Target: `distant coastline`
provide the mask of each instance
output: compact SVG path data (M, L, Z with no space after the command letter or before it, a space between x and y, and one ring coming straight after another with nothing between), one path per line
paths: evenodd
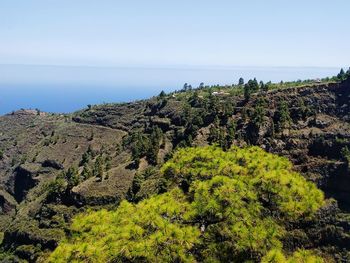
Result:
M82 66L8 65L0 65L0 88L1 92L0 103L0 115L22 108L37 108L43 111L59 113L68 113L82 108L89 104L97 104L105 102L124 102L147 98L158 94L162 90L168 92L180 89L184 83L188 83L195 87L203 82L207 85L230 85L237 82L240 77L248 80L255 77L259 80L275 82L321 78L336 75L340 68L304 67L250 67L246 66L240 67L217 66L209 67L180 66L150 67L90 67Z

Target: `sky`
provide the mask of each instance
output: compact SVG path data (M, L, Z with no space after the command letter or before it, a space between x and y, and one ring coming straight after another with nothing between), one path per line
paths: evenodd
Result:
M350 36L348 29L350 22L350 0L344 0L172 0L0 0L0 114L23 108L36 108L51 112L70 112L94 103L129 101L157 95L162 90L169 92L182 87L185 81L195 87L203 82L207 85L236 83L239 77L278 82L282 80L313 79L336 75L341 67L348 68L350 63Z
M161 67L256 66L260 67L273 66L300 67L346 67L350 60L350 35L348 31L350 20L350 1L346 0L236 0L216 0L179 0L175 1L153 0L130 0L126 1L112 0L0 0L0 64L51 65L107 67L113 66L124 67Z

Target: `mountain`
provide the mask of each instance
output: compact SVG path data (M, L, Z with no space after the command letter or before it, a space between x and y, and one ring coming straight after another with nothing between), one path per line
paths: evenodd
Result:
M0 230L2 234L1 257L6 262L25 260L31 262L43 260L67 234L72 217L89 209L96 210L101 208L114 209L124 199L136 203L148 197L164 192L164 179L158 168L166 161L170 159L176 149L188 146L201 146L216 144L226 151L233 145L242 147L256 145L271 153L286 157L294 164L294 168L308 180L314 182L325 192L328 202L315 221L306 223L301 222L293 228L293 240L284 240L287 247L299 246L318 249L336 261L340 262L350 260L350 192L349 164L350 160L350 78L339 81L317 81L271 84L259 84L253 79L245 85L201 87L197 89L186 87L181 91L168 94L163 93L148 100L119 104L90 105L85 109L69 114L51 114L34 110L20 110L0 117Z

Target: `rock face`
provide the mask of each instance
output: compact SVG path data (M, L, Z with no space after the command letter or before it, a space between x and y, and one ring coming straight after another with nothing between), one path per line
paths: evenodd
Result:
M348 220L337 215L350 213L350 187L349 160L346 149L350 149L350 79L341 83L322 84L271 91L252 95L248 101L241 95L210 96L206 99L201 96L194 97L192 93L181 96L171 96L130 103L93 106L70 115L62 116L23 111L0 117L0 148L5 153L0 163L0 231L5 233L3 246L16 252L18 256L29 260L39 253L34 244L40 243L45 250L54 248L60 237L64 236L64 231L73 215L89 206L105 207L114 206L129 195L135 173L145 170L149 164L146 157L142 156L139 166L133 163L130 148L122 142L136 132L148 134L151 127L158 126L162 132L157 158L159 165L164 161L174 148L185 143L195 145L205 145L209 143L221 143L221 133L227 140L230 126L234 122L234 134L229 142L240 146L249 145L257 145L270 152L284 156L290 159L298 170L308 179L316 182L325 192L327 196L336 199L341 210L333 203L320 213L320 219L311 226L301 226L309 229L308 239L304 246L313 246L336 247L336 253L343 249L350 249L350 237L346 235L350 224ZM83 162L94 163L97 155L108 156L108 171L103 178L97 178L94 174L90 177L82 179L77 185L52 198L47 198L48 185L70 167L76 167L80 175L83 171ZM139 195L146 196L158 185L157 177L152 179L139 189ZM296 242L291 235L286 244ZM12 220L11 227L7 228L5 223ZM84 161L84 155L89 151L89 158ZM283 102L288 112L283 112ZM11 219L15 212L17 217Z

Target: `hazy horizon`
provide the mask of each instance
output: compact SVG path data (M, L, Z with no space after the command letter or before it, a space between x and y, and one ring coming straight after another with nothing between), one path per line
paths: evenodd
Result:
M127 102L135 100L144 99L157 95L163 90L169 92L181 89L185 82L196 88L202 81L207 85L231 85L237 83L240 76L247 80L255 77L259 80L278 82L282 80L287 81L322 78L336 75L341 68L303 67L190 67L185 68L175 67L162 68L130 67L95 67L61 66L5 65L0 65L0 89L2 93L0 100L0 114L5 114L23 108L38 108L43 111L58 113L67 113L78 110L89 104L100 104L106 102Z
M185 81L195 87L202 81L207 85L236 83L241 76L245 79L255 78L265 81L284 81L319 78L336 75L341 67L348 68L350 59L350 35L346 33L348 29L350 2L345 0L323 1L314 0L304 1L257 0L217 1L201 0L168 2L157 0L142 1L86 0L62 0L58 1L36 0L27 1L2 0L0 13L0 115L21 108L37 108L52 112L70 112L94 103L128 101L147 98L156 95L162 90L169 92L182 87Z

